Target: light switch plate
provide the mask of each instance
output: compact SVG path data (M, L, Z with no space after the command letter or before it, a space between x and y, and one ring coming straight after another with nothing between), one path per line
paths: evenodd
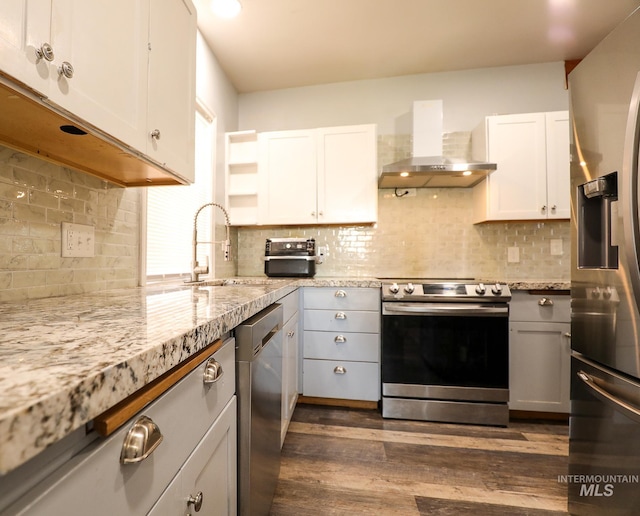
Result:
M517 247L508 247L507 260L510 263L517 263L520 261L519 252L519 248Z
M77 224L62 222L61 229L61 237L62 257L95 257L95 230L94 226Z

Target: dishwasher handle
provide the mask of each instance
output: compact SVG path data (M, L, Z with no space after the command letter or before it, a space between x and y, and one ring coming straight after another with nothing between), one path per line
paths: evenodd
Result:
M252 361L258 356L260 352L278 333L282 329L283 323L283 308L281 304L275 303L238 325L235 330L236 344L236 359L239 361Z

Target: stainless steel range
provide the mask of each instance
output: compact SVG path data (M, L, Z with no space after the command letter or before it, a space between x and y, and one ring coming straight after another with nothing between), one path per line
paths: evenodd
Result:
M486 284L472 280L444 280L405 279L385 281L382 286L382 416L388 418L506 426L508 422L508 317L511 294L507 285L502 283Z

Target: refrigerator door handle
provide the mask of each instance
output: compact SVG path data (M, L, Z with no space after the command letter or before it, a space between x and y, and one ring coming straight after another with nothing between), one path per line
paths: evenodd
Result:
M597 397L607 403L615 405L614 408L623 414L633 420L640 423L640 408L633 405L612 394L596 383L596 379L582 370L577 372L577 376L590 388Z
M626 186L618 191L625 194L623 200L624 211L623 222L625 236L629 244L625 246L627 250L627 261L629 265L629 272L636 305L640 307L640 271L638 258L640 254L640 226L638 203L638 155L640 140L640 71L636 77L630 104L626 127L623 154L622 172L626 178Z

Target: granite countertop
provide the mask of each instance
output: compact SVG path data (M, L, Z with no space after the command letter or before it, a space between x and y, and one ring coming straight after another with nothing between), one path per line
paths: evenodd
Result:
M222 282L210 282L196 286L177 284L117 290L64 297L0 304L0 460L0 476L12 470L186 359L245 320L300 286L380 287L380 281L373 279L301 279L239 278Z
M13 303L0 304L0 470L0 476L14 469L180 363L248 318L299 287L308 286L379 288L382 282L375 278L334 278L280 279L264 278L239 278L209 282L196 286L180 284L151 286ZM524 290L569 289L568 282L510 282L510 288Z

